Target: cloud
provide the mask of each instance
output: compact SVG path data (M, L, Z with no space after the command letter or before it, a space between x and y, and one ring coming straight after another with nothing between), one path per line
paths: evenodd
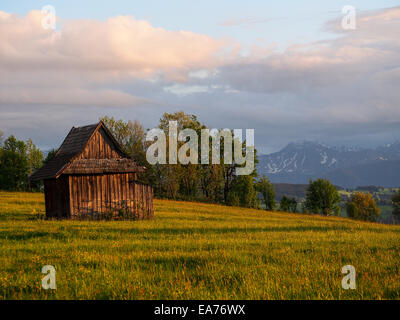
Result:
M400 121L400 93L394 88L400 86L400 7L358 15L357 29L344 31L340 29L341 23L339 19L328 23L326 28L341 35L335 39L302 45L292 46L282 53L278 52L269 53L263 58L252 59L251 56L234 64L225 65L220 68L219 80L235 89L249 93L270 95L276 98L289 94L294 96L295 109L301 111L303 119L318 121L325 123L335 123L340 126L344 123L360 123L381 122L382 126L387 122ZM285 116L282 111L281 121L285 122ZM276 105L279 99L270 102ZM287 104L284 108L291 108Z
M53 88L49 89L35 88L0 88L0 104L16 105L27 104L54 105L65 105L69 106L73 105L78 106L118 106L123 107L134 106L140 104L150 103L151 102L144 98L139 98L129 94L120 91L103 89L104 90L92 90L77 88Z
M16 15L0 12L1 56L1 65L16 69L34 68L65 69L70 69L123 72L134 74L148 75L155 72L208 67L215 64L218 52L224 43L209 36L198 34L188 31L171 31L151 26L149 22L144 20L138 20L130 16L119 16L110 18L105 21L87 20L68 20L63 23L61 31L44 30L41 25L42 13L38 11L31 11L24 18Z
M39 11L31 11L24 17L0 11L0 104L14 105L19 104L38 104L114 106L134 106L149 103L151 99L124 92L113 85L134 78L144 81L186 81L192 71L210 69L218 65L218 54L225 43L206 35L197 34L189 31L170 31L152 26L148 21L136 19L130 16L119 16L100 21L86 19L64 21L59 31L46 30L40 25L44 15Z
M1 128L5 128L7 134L13 127L23 129L26 115L32 118L25 122L39 129L52 123L52 118L45 118L54 105L54 119L68 119L64 126L78 125L94 116L104 115L111 106L113 116L136 118L143 121L146 126L155 125L162 112L181 110L199 115L200 120L214 127L251 128L256 129L256 144L261 151L275 148L298 138L338 143L376 143L400 137L400 7L357 14L357 30L341 30L341 19L330 20L323 28L337 36L328 40L294 45L281 52L272 46L256 45L250 47L246 55L240 55L242 45L187 31L170 31L152 26L149 22L128 16L113 17L104 21L88 20L66 20L58 31L43 30L40 23L42 13L34 11L23 17L0 11L0 107L2 111ZM227 21L225 25L236 25L263 22L257 18ZM83 112L87 106L97 107L92 114ZM52 139L42 129L48 146ZM125 110L135 106L133 114ZM54 134L59 130L57 126L51 129ZM18 117L16 106L22 111Z

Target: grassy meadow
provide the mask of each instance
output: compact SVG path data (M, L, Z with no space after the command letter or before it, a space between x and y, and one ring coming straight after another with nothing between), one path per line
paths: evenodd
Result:
M37 219L44 211L44 195L39 193L12 193L0 192L0 299L400 299L400 227L380 224L359 222L344 218L282 213L206 204L161 200L155 200L155 219L151 221L50 221ZM344 290L341 286L341 267L348 264L354 265L357 273L357 290ZM54 265L57 272L57 290L45 290L41 288L41 268L45 265Z

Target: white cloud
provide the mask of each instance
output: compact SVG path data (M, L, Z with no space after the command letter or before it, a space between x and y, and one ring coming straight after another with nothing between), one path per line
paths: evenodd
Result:
M201 93L210 92L209 88L206 86L189 86L181 84L174 84L174 85L163 88L166 92L170 92L175 94L179 96L184 96L195 93Z
M24 18L0 11L1 57L1 67L7 66L15 69L34 68L65 69L78 69L82 71L100 70L110 72L124 72L135 74L148 75L161 70L174 72L178 69L202 68L215 65L216 55L223 46L223 42L218 41L211 37L187 31L179 31L175 32L153 27L146 20L137 20L130 16L119 16L110 18L105 21L87 20L68 20L64 22L61 31L44 30L41 25L42 13L38 11L31 11Z
M0 11L0 104L43 104L131 106L146 103L149 99L138 97L122 91L117 88L110 89L106 86L136 78L145 81L186 81L191 71L213 69L218 63L218 53L224 43L206 35L197 34L189 31L170 31L152 26L146 20L137 20L130 16L116 16L105 21L87 20L66 20L59 31L45 30L41 25L42 13L38 11L31 11L24 17Z

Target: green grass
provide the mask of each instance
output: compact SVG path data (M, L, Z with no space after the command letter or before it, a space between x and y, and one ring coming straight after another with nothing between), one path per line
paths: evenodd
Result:
M400 226L393 226L355 221L344 218L270 212L205 204L159 200L155 200L155 219L151 221L46 221L34 219L37 214L44 211L43 194L0 192L0 299L400 299ZM348 264L354 265L357 272L357 290L343 290L341 286L341 267ZM57 290L41 290L41 268L45 265L54 265L57 271Z

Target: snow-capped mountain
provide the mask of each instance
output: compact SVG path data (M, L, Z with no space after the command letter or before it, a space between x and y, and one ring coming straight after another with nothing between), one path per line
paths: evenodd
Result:
M331 147L320 143L308 141L291 143L278 152L267 155L263 155L259 156L258 171L260 175L267 175L271 181L276 182L299 183L307 183L310 178L327 177L331 177L335 171L341 170L342 177L344 168L353 168L352 172L356 172L355 166L361 166L379 164L383 169L382 163L394 161L399 161L400 166L400 142L372 149L337 147ZM359 178L355 177L342 180L335 182L345 187L352 187L356 186L360 183L369 182L368 177ZM396 184L400 186L400 178Z

